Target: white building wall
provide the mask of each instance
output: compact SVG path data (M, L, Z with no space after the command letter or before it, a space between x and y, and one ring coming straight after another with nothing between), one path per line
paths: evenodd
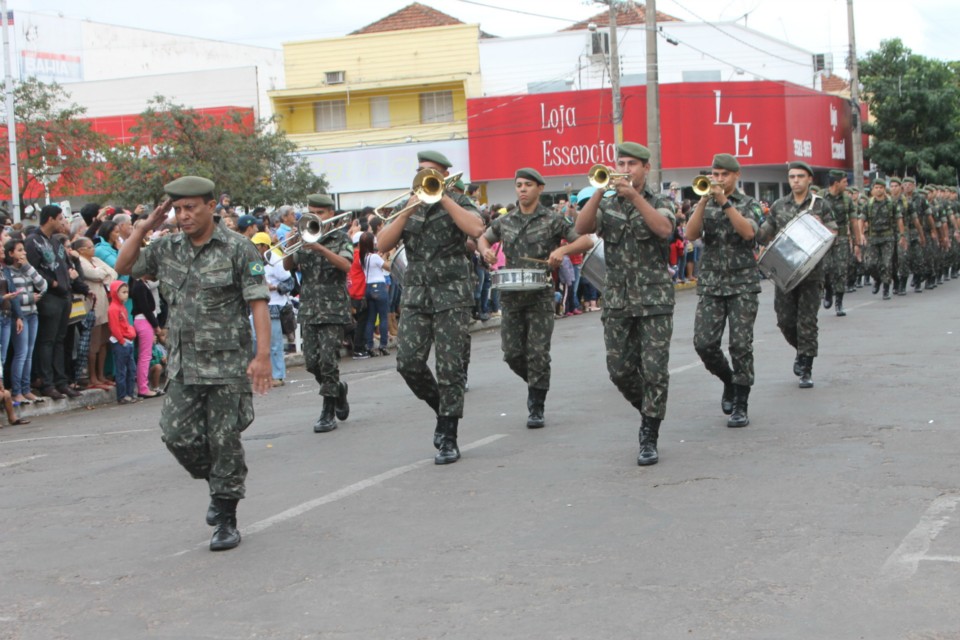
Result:
M712 25L701 23L666 22L657 24L664 35L678 42L675 47L663 37L658 39L659 81L665 84L699 80L728 81L763 80L787 81L803 86L817 88L813 70L812 53L736 24L728 23ZM594 89L610 87L609 74L604 61L591 59L589 45L590 31L584 30L523 37L483 39L479 42L483 90L485 96L533 93L530 84L547 82L558 83L551 91ZM617 27L623 85L644 84L646 69L646 32L643 25ZM697 73L713 73L712 77L694 78Z

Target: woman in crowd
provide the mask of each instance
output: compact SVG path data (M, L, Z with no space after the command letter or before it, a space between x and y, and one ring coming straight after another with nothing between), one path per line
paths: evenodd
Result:
M373 233L366 232L361 235L359 245L359 255L366 282L366 291L365 295L368 311L365 333L365 343L367 351L371 355L388 355L388 334L389 292L386 283L386 268L384 258L375 250ZM380 345L378 350L374 352L373 333L378 317L380 325Z
M43 402L43 399L33 394L30 388L33 354L39 322L37 302L47 289L47 281L28 263L23 240L8 240L4 246L4 263L9 269L14 285L14 290L21 292L19 300L23 321L23 329L20 333L13 335L13 352L10 378L13 401L22 404L29 404L33 402Z
M91 388L109 389L114 385L104 376L104 365L106 360L109 330L107 326L109 301L108 287L119 276L112 267L95 255L95 247L93 241L88 238L82 238L74 241L73 247L79 253L83 276L90 290L94 294L93 315L92 321L88 320L89 330L88 369Z
M156 338L156 332L159 328L157 317L159 310L156 306L155 299L152 291L158 284L154 281L147 281L143 279L135 279L130 288L130 296L132 300L134 322L133 326L136 336L137 359L136 364L136 377L137 395L141 398L151 398L163 394L149 389L149 371L153 348Z

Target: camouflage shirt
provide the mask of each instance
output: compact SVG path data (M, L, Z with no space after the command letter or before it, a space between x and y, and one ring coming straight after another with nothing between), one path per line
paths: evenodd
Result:
M842 238L849 235L851 221L859 217L856 205L853 200L847 193L843 192L838 196L832 195L828 190L823 197L830 204L837 227L838 236Z
M233 385L239 391L251 391L246 374L252 347L251 330L247 302L254 300L269 300L269 291L265 283L262 258L249 239L218 224L209 240L196 248L184 233L168 235L152 242L142 250L132 269L131 278L149 276L158 279L160 293L169 305L168 334L168 374L171 379L181 376L185 385Z
M408 263L404 278L403 307L422 311L435 312L473 306L474 268L464 249L468 237L457 225L439 202L432 204L422 203L407 220L401 235ZM461 207L479 218L480 214L472 200L467 196L446 192Z
M532 214L523 214L519 209L495 219L483 236L491 243L500 242L506 259L505 268L547 271L545 265L521 259L526 257L544 260L561 245L561 241L573 242L580 237L573 229L573 224L563 216L540 204ZM553 299L552 282L548 275L546 281L552 285L536 291L501 291L502 299L513 302L521 302L527 298L538 300L544 298Z
M702 237L704 245L697 288L699 295L724 296L760 292L759 273L754 253L755 240L744 240L736 231L724 210L711 198L704 209ZM735 191L726 198L750 223L756 234L763 220L762 209L756 200L740 191Z
M347 275L319 253L308 249L302 249L291 256L302 277L301 286L301 304L298 314L298 319L301 324L348 324L350 320L350 304L346 288ZM352 244L344 230L333 232L320 243L337 255L352 262L354 253Z
M618 196L601 199L597 216L597 233L604 241L604 254L606 270L606 283L604 291L604 317L630 317L672 314L675 297L675 291L669 271L669 238L660 238L649 229L641 214L628 199ZM654 193L645 185L641 196L675 227L674 205L669 198Z
M903 217L901 209L896 202L889 198L879 199L871 198L862 212L862 218L868 223L867 234L868 240L875 242L887 242L896 238L898 230L897 220Z

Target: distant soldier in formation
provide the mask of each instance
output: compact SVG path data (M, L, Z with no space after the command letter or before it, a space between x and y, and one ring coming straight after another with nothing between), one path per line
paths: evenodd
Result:
M916 180L912 177L905 177L903 181L904 193L908 208L910 223L907 227L908 234L907 265L908 269L913 275L911 285L915 293L921 293L923 289L923 281L925 270L925 261L924 257L927 245L928 235L924 225L927 215L927 203L922 193L916 191Z
M891 300L890 289L893 276L893 262L895 247L899 238L905 248L904 225L900 208L887 194L885 181L877 178L872 185L870 198L861 213L861 218L866 229L866 240L867 244L865 257L868 273L874 280L873 293L875 294L883 287L883 300Z
M851 225L855 224L857 216L855 202L846 191L848 180L846 172L839 170L830 170L829 175L830 186L823 197L831 206L837 226L837 237L824 260L825 280L823 305L826 310L834 306L836 315L841 317L846 315L843 305L844 295L847 289L848 275L848 267L852 254L855 260L861 258L858 244L851 252L852 236Z

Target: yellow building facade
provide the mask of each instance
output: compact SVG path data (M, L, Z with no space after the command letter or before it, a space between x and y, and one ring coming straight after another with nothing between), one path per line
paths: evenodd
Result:
M283 46L286 88L269 93L279 125L302 151L321 151L408 143L465 139L467 134L466 99L481 96L479 25L454 25L344 36L337 38L290 43Z

